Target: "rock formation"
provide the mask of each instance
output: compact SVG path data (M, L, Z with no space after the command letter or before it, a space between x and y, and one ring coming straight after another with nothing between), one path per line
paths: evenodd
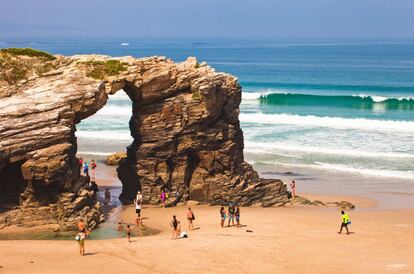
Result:
M241 90L236 78L224 73L217 73L205 64L199 65L194 57L177 64L164 57L156 57L137 59L130 57L113 58L99 55L59 56L46 57L42 55L14 51L0 53L0 206L9 209L0 215L0 223L26 225L52 223L64 228L71 228L82 217L93 227L102 221L102 212L94 194L85 188L87 179L79 173L80 168L76 156L76 124L93 114L105 105L108 95L123 89L132 101L132 115L130 121L131 134L134 140L127 150L127 157L121 160L118 169L118 175L124 187L120 199L127 202L132 200L139 189L143 192L144 202L156 204L162 188L174 193L172 204L189 199L215 204L222 204L231 201L244 205L259 204L269 206L285 202L287 198L286 186L279 180L261 179L243 157L243 136L238 119ZM12 71L20 72L17 76Z

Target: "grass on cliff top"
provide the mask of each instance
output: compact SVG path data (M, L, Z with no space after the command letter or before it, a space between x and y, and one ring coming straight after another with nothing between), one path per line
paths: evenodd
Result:
M117 75L121 72L127 70L127 63L122 63L118 60L110 60L106 61L91 61L81 62L80 64L84 65L87 67L88 71L86 75L89 77L96 79L104 79L106 75L107 76L112 76Z
M46 52L41 51L30 48L6 48L0 50L1 53L7 53L14 56L24 56L35 57L43 59L47 61L50 61L56 59L56 57Z

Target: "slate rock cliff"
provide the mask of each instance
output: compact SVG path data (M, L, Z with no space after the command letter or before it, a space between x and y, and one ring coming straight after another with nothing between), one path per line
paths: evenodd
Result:
M109 95L123 89L131 100L132 110L130 129L134 141L127 149L127 157L122 159L118 168L118 175L123 185L121 200L128 202L133 200L138 190L142 191L145 203L157 204L163 188L174 194L169 203L173 204L190 199L213 204L223 204L231 201L244 205L259 204L269 206L286 202L287 194L285 185L279 180L261 179L243 157L243 135L238 119L241 90L236 78L224 73L218 73L205 64L198 64L194 57L177 64L164 57L154 57L139 59L128 57L114 58L100 55L56 56L28 56L23 53L0 52L0 205L4 212L0 214L0 225L16 224L21 225L56 224L62 229L72 229L79 219L84 218L92 228L103 220L101 207L94 193L86 189L87 178L81 175L76 155L77 147L75 133L77 123L93 114L105 105Z

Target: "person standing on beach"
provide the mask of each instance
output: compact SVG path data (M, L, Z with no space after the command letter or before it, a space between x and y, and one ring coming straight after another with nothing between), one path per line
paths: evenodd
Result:
M240 209L238 205L237 204L235 212L236 224L237 227L240 227Z
M167 197L166 198L166 194L165 190L162 190L160 197L162 203L162 207L165 208L166 199Z
M177 220L175 215L173 215L173 218L170 224L170 225L172 229L172 239L176 239L178 236L178 220Z
M220 210L221 224L222 229L224 226L225 221L226 217L226 212L224 207L222 206Z
M94 160L92 159L90 164L91 170L91 181L94 182L95 182L96 178L96 168L97 166Z
M87 162L85 161L83 165L83 171L84 175L89 176L89 167Z
M109 204L111 200L111 196L110 192L108 188L107 187L104 195L104 200L105 198L104 204L107 205Z
M193 212L189 206L187 214L188 225L188 229L189 231L193 229L193 221L195 220L195 216Z
M123 230L122 222L120 220L118 223L117 230L118 232L122 232Z
M294 199L296 196L296 184L294 180L293 179L290 185L292 193L292 198Z
M139 213L136 219L136 224L137 228L141 228L143 223L142 219L140 214Z
M83 164L83 159L81 156L79 159L80 172L82 176Z
M78 232L75 239L77 240L79 245L80 255L83 256L85 255L85 245L86 235L86 231L81 231L79 232Z
M235 208L233 204L231 202L228 208L228 228L230 225L230 221L232 224L233 227L234 225L234 220Z
M131 238L130 240L131 236L131 229L129 224L128 223L126 230L128 241L130 244L131 240Z
M141 201L136 199L134 201L137 217L139 217L140 216L142 207L141 205Z
M348 224L350 224L350 219L348 215L348 214L343 211L341 211L342 216L342 220L340 230L338 233L339 234L343 233L342 232L342 228L343 230L344 226L347 232L347 234L351 234L350 233L348 229Z

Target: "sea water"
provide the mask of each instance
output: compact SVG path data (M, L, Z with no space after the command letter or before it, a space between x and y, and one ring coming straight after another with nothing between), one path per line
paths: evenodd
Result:
M72 39L32 39L4 39L2 47L31 47L65 55L95 53L117 56L130 55L137 57L157 55L166 56L177 62L185 60L189 56L195 56L201 61L205 61L218 71L231 73L237 77L243 89L240 119L245 141L245 158L258 169L294 172L298 170L337 172L361 176L367 180L385 179L389 182L398 181L414 184L414 41L332 41L249 39ZM96 114L77 125L80 152L103 156L123 149L132 141L127 124L131 115L131 101L122 91L111 97L106 106Z

